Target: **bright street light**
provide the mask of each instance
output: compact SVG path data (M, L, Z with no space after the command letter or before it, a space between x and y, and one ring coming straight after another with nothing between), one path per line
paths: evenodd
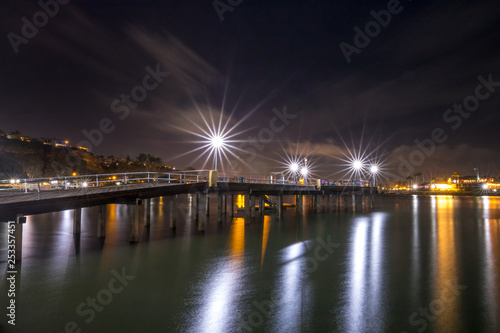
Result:
M210 144L214 150L215 165L215 169L217 172L217 160L219 153L219 149L224 147L225 141L224 143L224 138L221 136L216 134L210 138Z
M301 173L303 176L307 176L308 172L308 168L304 166L303 168L302 166Z
M224 143L223 138L217 135L211 138L211 145L216 148L220 148L223 144Z
M293 171L291 172L295 173L299 170L299 166L298 163L294 162L292 163L291 163L289 167L290 171Z
M379 167L376 165L372 165L370 169L371 172L373 176L373 187L376 187L376 174L379 170Z
M362 169L363 165L362 161L358 160L354 160L352 163L352 167L355 171L355 182L357 183L359 182L360 184L360 170Z

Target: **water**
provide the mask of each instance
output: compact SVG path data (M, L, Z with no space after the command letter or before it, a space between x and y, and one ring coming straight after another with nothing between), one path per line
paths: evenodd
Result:
M500 332L500 199L495 197L419 197L377 198L375 210L364 212L330 212L297 216L294 209L286 209L282 222L275 219L274 213L246 224L243 218L227 219L218 225L215 205L205 233L196 232L195 222L185 223L179 214L177 231L169 228L167 198L153 201L153 226L143 229L140 242L135 245L128 244L129 216L125 205L108 205L107 239L96 239L97 208L83 209L81 238L72 236L72 212L68 211L30 217L24 228L23 258L16 281L17 326L7 325L5 316L7 303L6 224L1 224L0 271L2 275L1 296L2 317L0 332L138 332L453 332Z

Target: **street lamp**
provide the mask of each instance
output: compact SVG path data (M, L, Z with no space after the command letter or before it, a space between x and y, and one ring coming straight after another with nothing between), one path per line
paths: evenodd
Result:
M296 175L299 169L299 164L297 162L293 162L289 165L289 169L293 175L294 180L294 184L296 181Z
M219 152L219 150L224 144L224 138L218 135L215 135L211 137L210 142L211 145L215 152L214 151L215 157L215 171L217 171L217 160Z
M305 166L301 168L301 173L304 177L304 182L306 186L307 184L307 178L308 170L307 166Z
M370 169L371 172L373 176L373 187L376 187L376 174L379 170L379 167L376 165L372 165Z
M362 161L358 160L354 160L352 164L352 166L355 171L356 178L356 182L360 181L359 176L359 171L362 169L363 165Z

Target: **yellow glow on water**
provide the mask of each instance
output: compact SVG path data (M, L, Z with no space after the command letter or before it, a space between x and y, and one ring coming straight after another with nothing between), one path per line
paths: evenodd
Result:
M240 262L243 257L244 253L245 245L245 222L244 218L234 218L231 225L229 233L229 241L231 256L234 261Z
M262 268L266 250L269 236L270 228L271 218L269 215L265 215L267 216L264 216L263 226L262 245L261 264L261 268Z
M436 209L434 213L437 215L437 248L436 277L434 295L434 301L429 304L430 310L436 317L437 328L439 332L453 332L457 331L458 313L460 298L455 295L453 286L461 281L456 281L457 273L457 264L454 225L454 198L449 196L438 196L436 199Z

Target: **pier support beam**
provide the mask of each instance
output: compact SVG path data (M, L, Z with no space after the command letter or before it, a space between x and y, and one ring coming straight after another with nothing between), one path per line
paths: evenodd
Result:
M300 193L297 197L297 208L299 215L303 215L303 195L301 194Z
M98 206L98 211L97 230L97 237L100 238L105 238L106 234L106 214L107 208L106 210L106 205L102 205Z
M279 194L277 197L277 211L278 219L281 219L283 214L283 194Z
M144 226L150 226L151 222L151 200L153 199L145 199L144 202Z
M207 207L206 203L208 196L204 194L202 194L201 196L200 194L199 211L198 230L199 231L205 231L207 219L207 215L206 208Z
M222 222L223 208L223 195L219 194L218 195L218 222Z
M259 205L260 215L263 216L264 216L265 210L265 202L264 198L265 199L264 195L261 195L259 198Z
M315 197L315 211L316 213L320 213L321 211L321 202L322 196L320 194L316 194Z
M193 209L194 217L195 221L198 221L199 212L199 208L200 194L194 194L193 197Z
M82 209L80 208L73 210L73 234L80 234L81 232L81 221Z
M250 217L253 218L254 218L255 214L255 195L251 194L250 195Z
M210 198L208 193L203 195L206 197L205 198L204 205L205 203L205 210L206 216L209 216L210 208Z
M170 201L170 210L169 214L170 226L172 229L176 228L176 215L177 199L177 195L172 195Z
M234 195L230 194L232 195L229 195L229 217L232 219L234 215Z
M250 220L250 196L252 196L248 193L247 192L244 196L244 205L245 217L245 221L249 222Z
M352 211L355 212L356 210L356 198L355 194L352 194Z
M227 201L226 194L223 194L222 197L222 206L223 212L221 212L225 215L227 215Z
M136 199L136 203L134 204L129 205L129 208L131 220L130 230L129 241L132 243L137 243L139 240L139 207L142 203L142 199Z

